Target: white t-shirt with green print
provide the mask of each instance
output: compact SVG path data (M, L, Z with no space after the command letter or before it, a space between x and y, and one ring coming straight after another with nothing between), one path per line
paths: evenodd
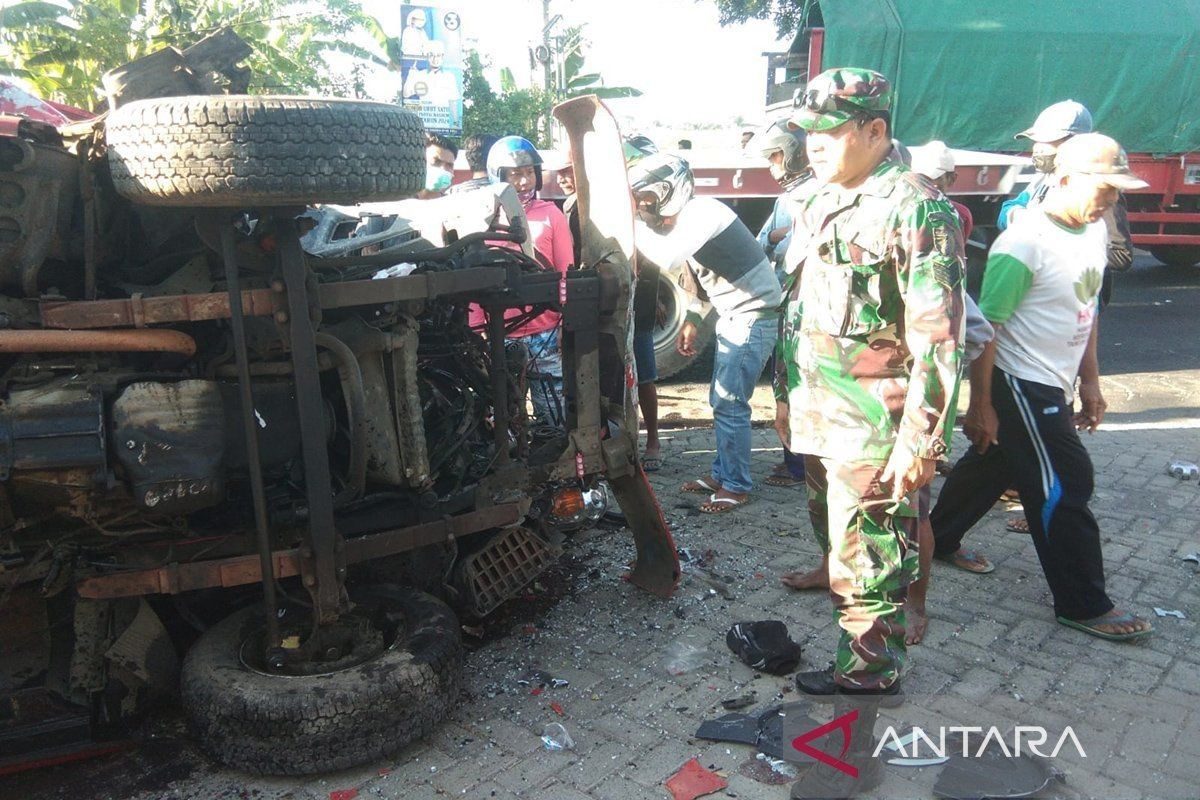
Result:
M1107 257L1107 231L1103 220L1073 229L1059 223L1038 209L1022 216L996 239L989 254L979 305L982 312L991 323L1002 326L996 336L996 366L1015 377L1063 389L1068 399L1072 398L1075 379L1098 311L1098 298Z

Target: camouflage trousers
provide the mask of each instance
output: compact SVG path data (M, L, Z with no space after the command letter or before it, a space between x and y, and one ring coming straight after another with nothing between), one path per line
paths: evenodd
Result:
M842 686L865 689L887 688L899 677L906 659L904 604L909 584L916 579L918 571L916 506L911 497L897 506L878 482L885 465L874 462L849 462L806 455L805 462L809 514L818 543L829 558L830 593L841 632L835 659L835 679Z

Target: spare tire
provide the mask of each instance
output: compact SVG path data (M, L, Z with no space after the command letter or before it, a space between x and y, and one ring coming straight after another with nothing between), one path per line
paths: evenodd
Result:
M227 96L186 96L136 101L118 108L105 120L110 170L117 191L130 200L147 205L232 208L398 200L415 194L424 187L424 127L418 116L395 105L365 101L314 98L233 95Z
M653 330L656 368L658 379L662 380L673 376L687 368L697 359L703 356L714 339L718 315L709 303L703 303L700 322L694 348L695 356L682 356L675 347L678 335L686 320L688 308L693 298L678 282L680 267L675 270L660 272L657 299L658 306L655 326Z
M452 611L440 600L409 587L385 584L351 590L355 602L396 622L396 629L388 632L382 647L335 669L270 673L254 662L254 642L262 639L263 611L259 605L237 612L206 631L186 655L182 673L182 701L202 747L223 764L257 774L302 775L344 769L385 756L428 734L450 712L460 693L463 650L458 622Z

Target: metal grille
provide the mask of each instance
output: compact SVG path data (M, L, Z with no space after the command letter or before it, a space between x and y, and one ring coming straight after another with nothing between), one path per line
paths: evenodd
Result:
M521 527L504 532L482 549L467 558L462 572L472 610L480 616L486 615L515 594L548 568L561 554L561 548L549 545L528 529Z

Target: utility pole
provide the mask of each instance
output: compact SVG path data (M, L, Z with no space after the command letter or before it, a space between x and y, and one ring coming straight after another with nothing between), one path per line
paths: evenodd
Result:
M548 146L552 144L552 109L554 98L554 65L556 61L551 48L551 29L553 25L550 15L550 0L542 0L543 36L542 43L550 57L543 62L543 72L545 96L543 114L543 127L544 145Z

